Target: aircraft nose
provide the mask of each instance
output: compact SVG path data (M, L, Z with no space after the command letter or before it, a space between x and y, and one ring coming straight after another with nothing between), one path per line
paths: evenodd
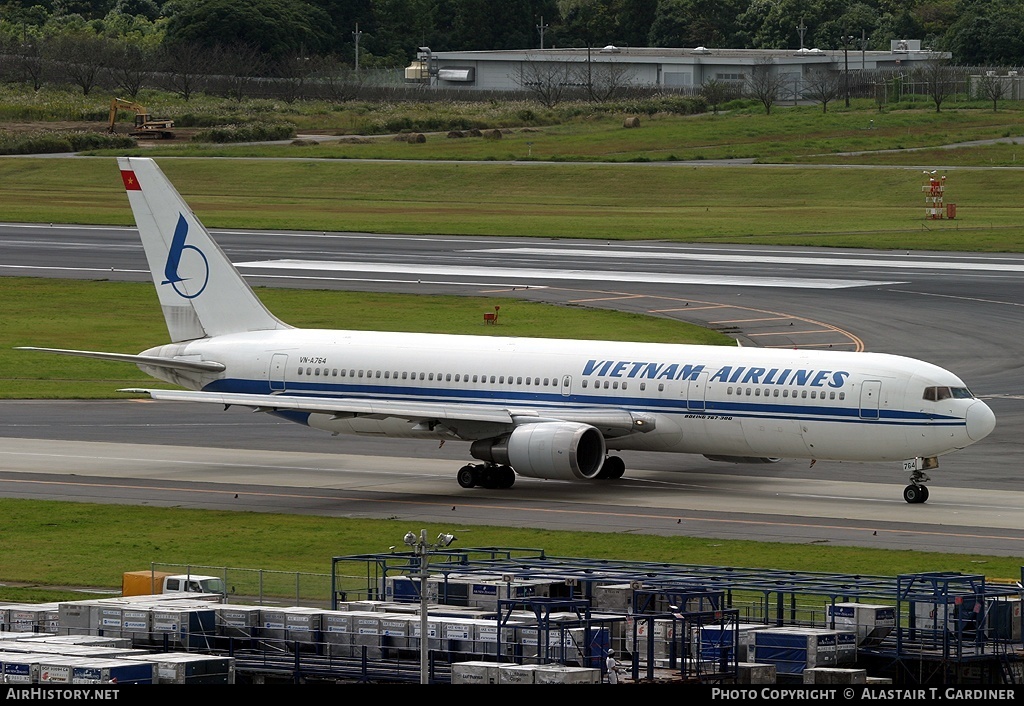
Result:
M993 412L984 402L978 401L973 404L968 408L966 416L966 430L969 437L974 441L978 441L989 435L994 429L996 420Z

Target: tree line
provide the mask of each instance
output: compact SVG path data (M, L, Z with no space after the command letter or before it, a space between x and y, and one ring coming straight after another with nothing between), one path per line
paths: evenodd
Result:
M191 74L202 66L238 81L255 76L293 77L317 69L393 68L406 65L422 45L437 51L622 46L794 49L800 48L888 50L892 40L919 39L930 50L951 52L953 64L1014 67L1024 64L1024 0L663 0L413 0L167 0L4 0L0 5L0 78L39 84L57 64L86 94L103 71L131 94L144 73L159 67L166 77L169 71L187 98Z

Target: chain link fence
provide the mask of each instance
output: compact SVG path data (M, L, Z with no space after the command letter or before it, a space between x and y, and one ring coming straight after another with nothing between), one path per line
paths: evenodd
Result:
M212 576L220 577L225 582L228 602L236 604L313 607L326 609L331 607L331 575L312 573L210 566L154 563L150 568L154 571Z

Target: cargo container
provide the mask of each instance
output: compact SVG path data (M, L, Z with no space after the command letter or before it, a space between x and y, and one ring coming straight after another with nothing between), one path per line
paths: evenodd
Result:
M894 606L856 603L836 603L828 606L828 614L830 622L837 629L855 630L859 645L876 645L891 633L895 625L896 610Z
M2 680L4 684L32 684L39 683L39 671L41 662L51 659L54 655L48 654L26 653L20 654L0 654L0 673L2 673Z
M738 623L722 625L710 625L700 626L699 630L692 635L699 644L694 646L693 653L700 654L700 659L719 663L723 661L730 663L735 662L748 662L751 643L753 632L772 627L768 625L755 623Z
M241 605L231 605L225 604L214 607L216 632L219 637L232 638L239 638L245 640L252 640L258 637L262 621L263 608L259 606Z
M156 665L148 661L138 661L121 659L93 660L84 659L81 663L71 664L71 684L155 684Z
M477 661L456 662L451 665L451 684L498 684L498 664L493 662Z
M151 655L148 660L154 662L156 670L154 683L165 684L235 684L235 657L220 656L183 652L170 652Z
M602 674L600 669L594 668L549 664L547 665L538 665L534 671L534 684L602 684Z

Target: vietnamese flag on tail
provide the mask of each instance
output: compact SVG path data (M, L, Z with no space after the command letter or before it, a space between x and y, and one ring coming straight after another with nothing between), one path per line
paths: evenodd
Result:
M130 191L135 190L141 190L141 186L139 184L133 171L129 170L121 170L121 174L126 190Z

